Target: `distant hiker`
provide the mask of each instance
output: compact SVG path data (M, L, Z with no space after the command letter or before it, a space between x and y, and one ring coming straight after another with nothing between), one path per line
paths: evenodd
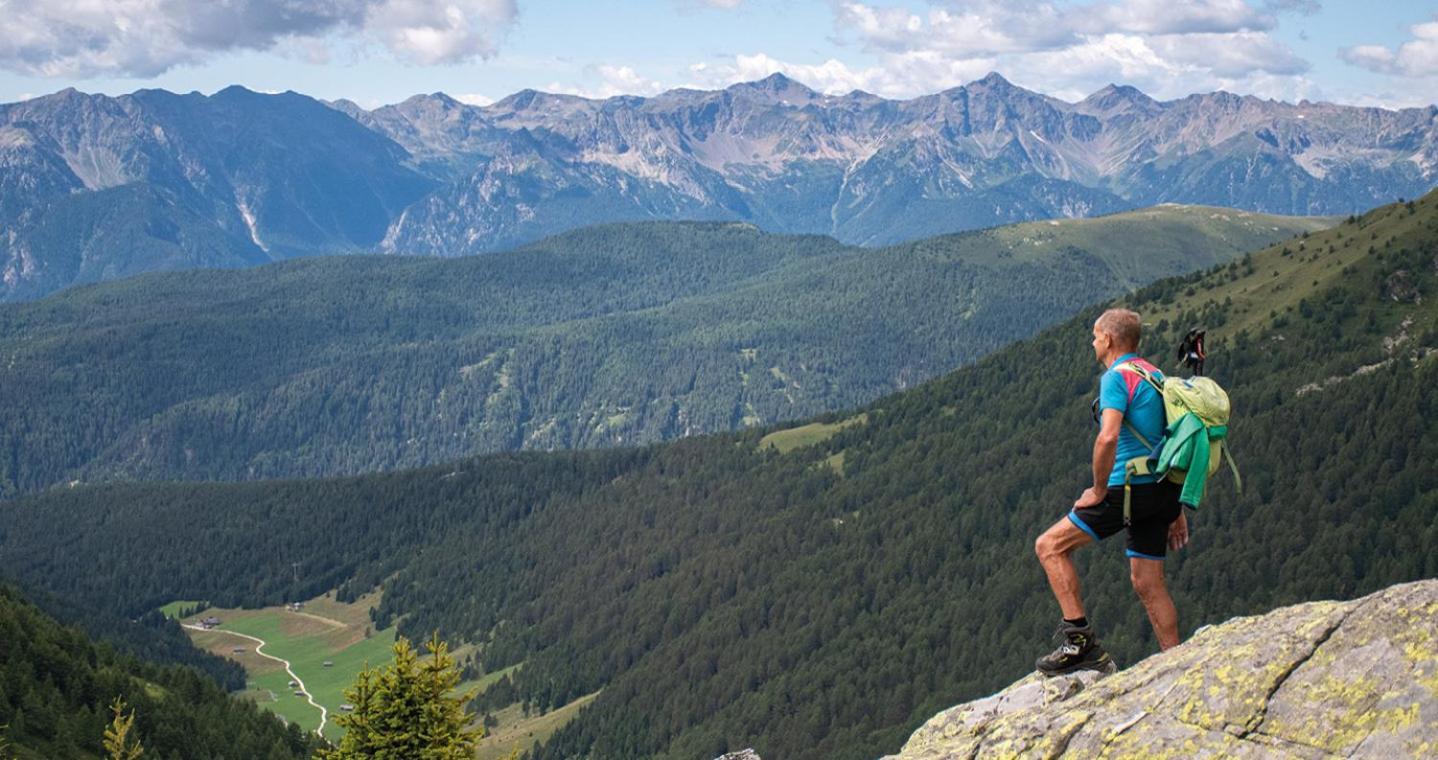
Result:
M1056 635L1063 640L1057 650L1037 660L1038 671L1050 676L1085 669L1112 671L1117 667L1100 645L1082 604L1079 581L1071 556L1077 548L1127 529L1127 549L1133 586L1146 609L1162 650L1179 644L1176 610L1163 581L1165 549L1178 549L1188 542L1188 526L1179 501L1179 485L1168 481L1156 482L1153 475L1131 477L1131 524L1124 525L1124 469L1114 465L1147 454L1148 450L1128 428L1129 424L1148 440L1159 441L1165 426L1165 410L1161 395L1134 371L1125 371L1130 362L1159 379L1162 373L1137 355L1142 330L1139 315L1127 309L1110 309L1094 323L1092 344L1098 361L1107 368L1100 380L1100 429L1093 448L1092 461L1093 484L1074 503L1070 512L1037 538L1035 549L1062 611L1063 621Z
M1205 331L1196 328L1189 331L1179 346L1177 357L1181 364L1189 368L1195 376L1202 376L1206 353L1204 347Z

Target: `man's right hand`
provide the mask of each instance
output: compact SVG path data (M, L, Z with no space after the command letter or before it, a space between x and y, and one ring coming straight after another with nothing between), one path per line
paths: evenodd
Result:
M1090 487L1084 491L1082 495L1074 502L1073 508L1078 509L1097 506L1105 501L1107 492L1107 488Z

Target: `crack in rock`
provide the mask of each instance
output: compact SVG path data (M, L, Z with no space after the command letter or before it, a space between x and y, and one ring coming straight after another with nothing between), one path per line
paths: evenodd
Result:
M1234 736L1240 739L1246 739L1250 733L1259 731L1267 717L1269 705L1274 696L1288 679L1303 665L1313 658L1318 651L1349 618L1372 600L1365 600L1348 609L1316 639L1311 649L1307 654L1296 660L1277 678L1272 686L1263 697L1258 712L1246 722L1246 728Z

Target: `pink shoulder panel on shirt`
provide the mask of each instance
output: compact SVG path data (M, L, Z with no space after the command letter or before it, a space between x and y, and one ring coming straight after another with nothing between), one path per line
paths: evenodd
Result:
M1144 381L1136 372L1124 372L1120 370L1126 384L1128 399L1131 404L1138 388ZM1156 367L1144 359L1140 358L1136 358L1124 364L1133 364L1151 375L1161 372Z

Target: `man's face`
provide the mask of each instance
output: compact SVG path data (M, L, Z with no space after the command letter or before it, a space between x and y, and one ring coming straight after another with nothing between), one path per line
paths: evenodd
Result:
M1105 356L1111 345L1112 339L1107 333L1100 331L1098 327L1094 325L1092 345L1094 349L1096 359L1101 365Z

